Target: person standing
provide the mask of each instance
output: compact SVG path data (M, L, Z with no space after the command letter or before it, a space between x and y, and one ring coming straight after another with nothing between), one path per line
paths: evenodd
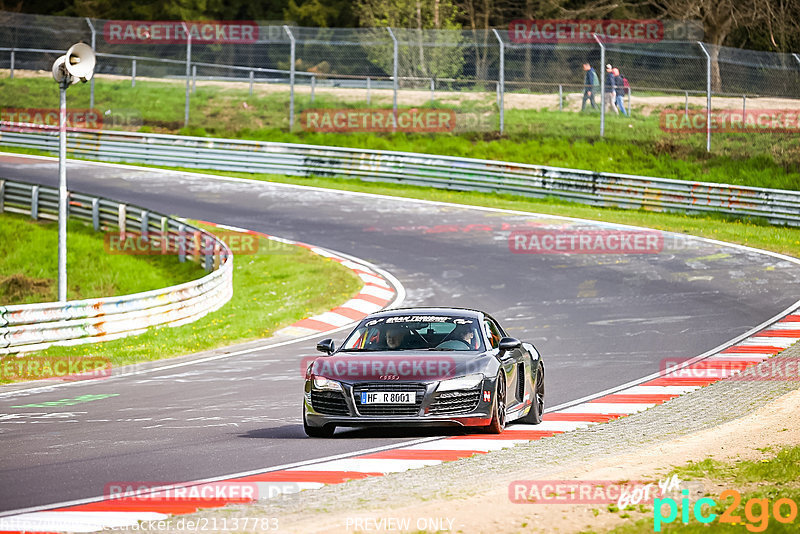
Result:
M624 106L624 97L625 93L623 76L621 76L618 68L614 68L613 70L615 89L616 98L615 103L618 110L621 110L622 114L627 117L629 115Z
M613 111L618 114L619 112L615 104L615 93L616 95L615 78L613 73L612 64L606 64L606 72L604 101L607 111Z
M585 73L584 78L584 90L581 111L584 111L587 100L589 99L592 109L599 109L595 101L595 96L599 91L600 81L595 70L591 66L588 62L583 64L583 69Z

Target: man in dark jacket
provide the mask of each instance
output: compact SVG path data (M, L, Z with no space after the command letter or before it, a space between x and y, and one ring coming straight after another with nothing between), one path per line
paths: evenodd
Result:
M598 109L597 105L595 102L595 94L599 92L600 80L595 71L589 63L584 63L583 68L585 72L584 81L584 90L581 111L584 111L587 100L589 99L592 109Z
M624 106L624 97L625 93L623 77L621 76L618 67L613 69L615 89L616 98L615 103L618 110L621 110L624 116L629 116Z
M606 74L604 92L604 100L607 111L613 111L618 114L618 110L615 104L615 78L611 64L606 64Z

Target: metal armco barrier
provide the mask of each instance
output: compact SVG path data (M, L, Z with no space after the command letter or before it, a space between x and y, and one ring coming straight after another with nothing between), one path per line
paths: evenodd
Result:
M401 152L307 145L108 131L71 131L68 137L68 153L72 156L108 161L245 172L306 176L352 177L367 180L402 183L447 189L518 194L539 197L551 197L599 206L690 213L717 212L742 216L762 217L775 224L800 225L800 191L760 188L558 168L537 165ZM37 149L52 152L57 150L57 132L40 128L36 131L19 131L20 124L0 123L0 145Z
M210 273L199 279L179 285L126 296L88 299L63 303L56 302L8 306L0 306L0 355L44 349L52 345L69 345L105 341L140 333L153 326L176 326L192 322L224 305L232 296L233 255L227 245L210 233L178 220L142 208L97 197L69 192L69 217L93 224L94 230L138 232L153 241L152 248L167 247L166 237L179 245L177 261L191 260L201 262ZM0 178L0 212L27 214L36 219L58 219L58 189L22 183Z

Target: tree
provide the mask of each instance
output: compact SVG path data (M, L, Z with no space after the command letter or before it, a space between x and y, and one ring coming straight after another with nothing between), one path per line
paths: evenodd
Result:
M393 28L398 41L398 68L404 76L432 78L449 78L457 75L465 62L460 44L464 41L457 22L458 10L450 0L357 0L354 8L361 26L375 28L368 36L370 43L365 46L370 61L379 66L386 72L392 72L393 60L393 44L387 31L379 28Z
M752 31L767 29L775 47L779 46L775 39L776 33L780 42L785 43L788 36L796 33L800 28L800 21L797 17L799 0L648 0L649 4L665 17L683 20L699 20L703 23L705 34L704 41L713 45L708 51L711 58L712 90L720 91L722 84L719 62L720 46L724 45L729 36L737 29ZM786 16L793 11L794 19Z

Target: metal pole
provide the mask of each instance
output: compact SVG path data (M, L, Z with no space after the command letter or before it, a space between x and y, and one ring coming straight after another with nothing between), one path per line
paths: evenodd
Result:
M191 91L193 95L196 91L196 85L197 71L197 67L196 65L192 65L192 80Z
M746 112L746 95L743 95L743 109L742 118L743 122L745 120Z
M688 92L687 90L685 93L685 115L688 116L689 97Z
M504 131L504 81L505 59L505 48L504 43L496 29L492 29L493 32L498 41L500 49L499 82L498 89L499 87L499 131L502 135Z
M799 54L793 53L792 55L796 60L798 63L799 65L800 63L800 56L797 55Z
M431 94L430 101L432 107L434 105L435 97L435 82L433 78L431 78L430 81L430 88Z
M316 78L317 77L313 76L311 78L311 91L310 100L312 104L313 104L315 96L315 92Z
M395 124L397 117L397 109L398 87L398 65L399 55L398 42L391 28L387 27L388 32L393 40L393 112L395 119Z
M58 230L58 302L67 302L67 219L67 205L68 201L67 194L66 167L66 122L67 118L66 101L66 91L69 84L69 76L59 84L60 88L59 153L59 207Z
M184 127L188 127L190 108L190 101L191 65L191 35L187 24L184 21L183 27L187 37L186 64L186 77L185 100Z
M249 73L249 96L253 95L254 75L254 71L251 70Z
M13 48L10 53L10 78L14 80L15 60L15 51Z
M367 93L367 106L369 106L371 101L371 78L367 77L366 81Z
M705 55L707 60L707 115L706 119L707 139L707 152L710 152L711 144L711 60L710 55L702 42L698 41L697 43Z
M628 117L630 118L632 115L632 111L630 102L631 96L631 90L629 87L627 94L627 105Z
M90 28L92 36L91 37L91 48L96 51L96 30L89 17L85 17L86 22ZM93 109L95 104L95 80L94 75L90 81L91 86L90 89L90 109Z
M601 49L601 64L600 68L601 76L600 75L601 81L600 95L601 101L601 113L600 136L604 138L605 126L605 112L606 108L605 99L605 85L606 75L605 66L606 62L605 55L605 47L604 45L596 33L592 35L600 47Z
M559 111L563 111L563 88L562 84L559 84Z
M289 121L289 128L292 132L294 120L294 95L295 73L295 38L287 25L283 25L284 29L290 39L290 98Z
M136 85L136 73L137 67L136 58L133 58L132 63L131 85L131 87L135 87Z

